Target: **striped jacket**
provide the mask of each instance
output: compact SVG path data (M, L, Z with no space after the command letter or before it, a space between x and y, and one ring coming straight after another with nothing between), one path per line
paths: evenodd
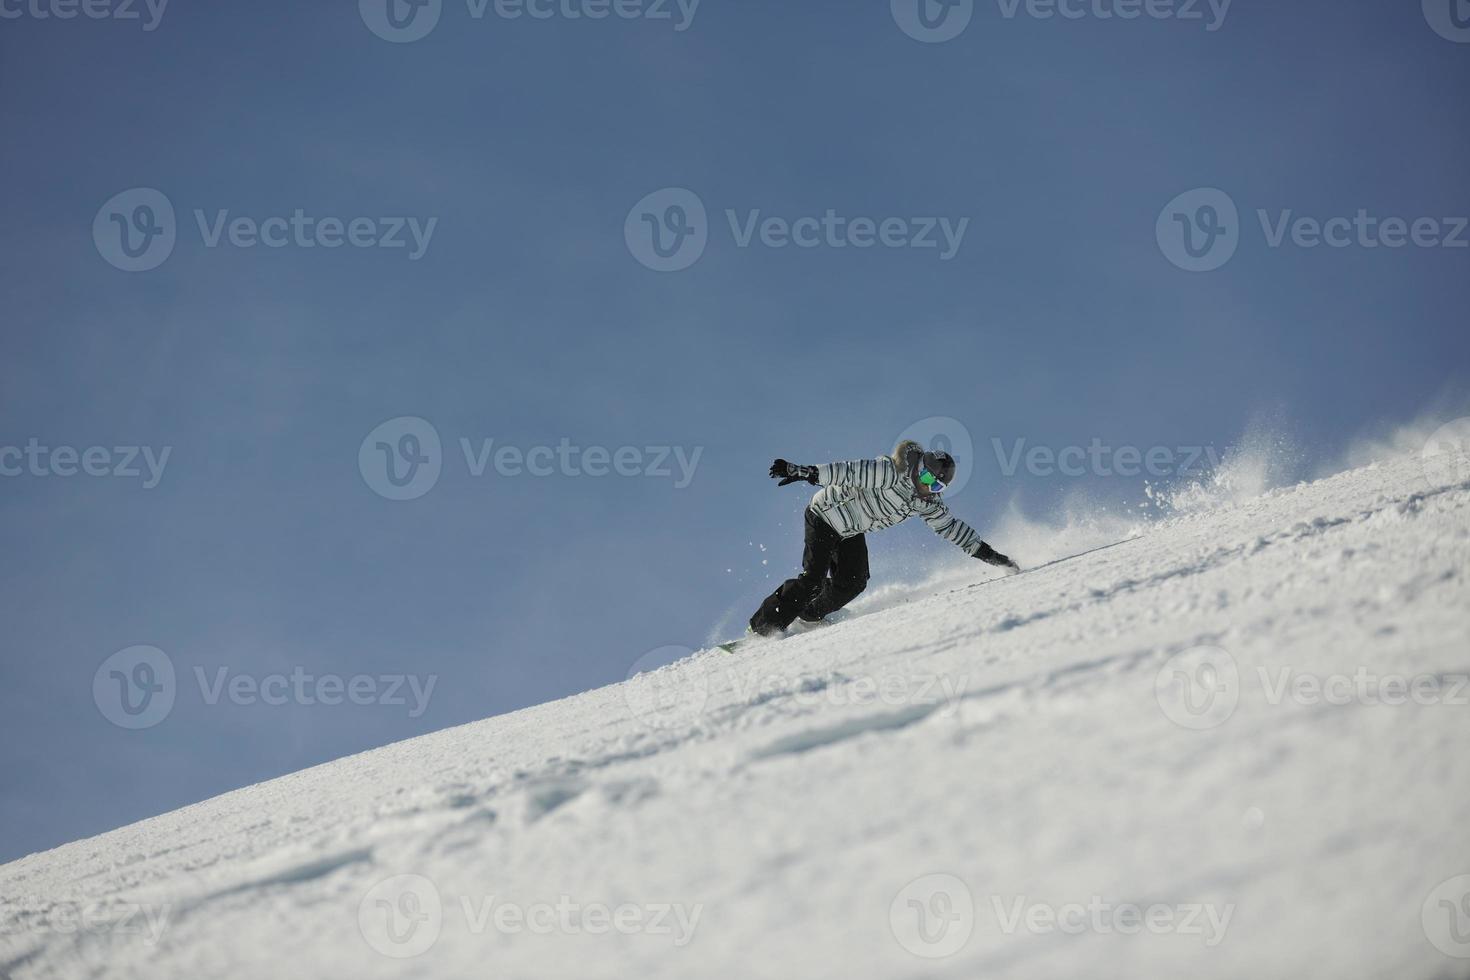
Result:
M953 517L939 495L920 495L909 476L888 457L822 464L816 466L817 482L823 486L814 496L810 506L843 538L892 527L912 516L920 516L936 533L972 556L976 555L983 543L979 534L963 522Z

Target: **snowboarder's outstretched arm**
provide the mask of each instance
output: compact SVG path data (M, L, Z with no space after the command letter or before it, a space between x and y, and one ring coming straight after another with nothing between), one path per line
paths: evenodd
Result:
M802 480L815 485L846 485L870 489L879 489L892 485L900 479L900 473L891 460L885 457L805 466L790 463L783 459L774 460L770 473L770 477L781 479L781 486Z
M803 481L816 484L816 467L794 464L778 457L772 463L769 472L771 478L780 480L779 486L785 486L794 482Z
M941 499L927 500L918 513L939 536L952 543L971 556L990 564L1019 571L1019 566L1008 557L996 551L971 527L953 516Z

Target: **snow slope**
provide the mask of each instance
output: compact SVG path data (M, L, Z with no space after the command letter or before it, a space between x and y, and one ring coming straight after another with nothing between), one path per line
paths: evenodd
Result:
M845 622L729 655L709 652L608 688L350 757L0 867L0 976L35 977L737 977L751 980L830 977L1470 977L1470 877L1470 775L1470 468L1427 470L1410 456L1147 525L1135 538L1018 577L957 585L906 602L874 601Z

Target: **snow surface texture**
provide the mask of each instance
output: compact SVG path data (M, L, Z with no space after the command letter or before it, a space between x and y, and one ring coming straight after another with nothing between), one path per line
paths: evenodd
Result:
M826 977L1470 977L1470 471L1464 458L1428 467L1416 456L1398 458L1293 488L1226 495L1132 530L1133 537L1017 577L987 580L983 565L924 594L879 589L840 623L728 655L710 650L619 685L379 749L272 781L0 867L0 974L21 978L723 977L778 980ZM997 539L1030 565L1101 542L1098 527L1026 537Z

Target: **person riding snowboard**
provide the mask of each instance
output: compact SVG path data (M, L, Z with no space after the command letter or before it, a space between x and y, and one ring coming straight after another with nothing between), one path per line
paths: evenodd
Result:
M865 533L891 527L915 515L921 516L936 533L979 560L1019 572L1019 565L984 542L972 528L952 516L940 496L947 483L953 480L956 464L946 451L926 452L920 444L906 439L887 457L804 466L776 458L770 469L770 477L781 480L779 487L802 480L820 487L805 512L805 540L801 573L776 588L749 620L750 631L767 636L786 630L797 617L814 624L852 601L863 591L870 576Z

